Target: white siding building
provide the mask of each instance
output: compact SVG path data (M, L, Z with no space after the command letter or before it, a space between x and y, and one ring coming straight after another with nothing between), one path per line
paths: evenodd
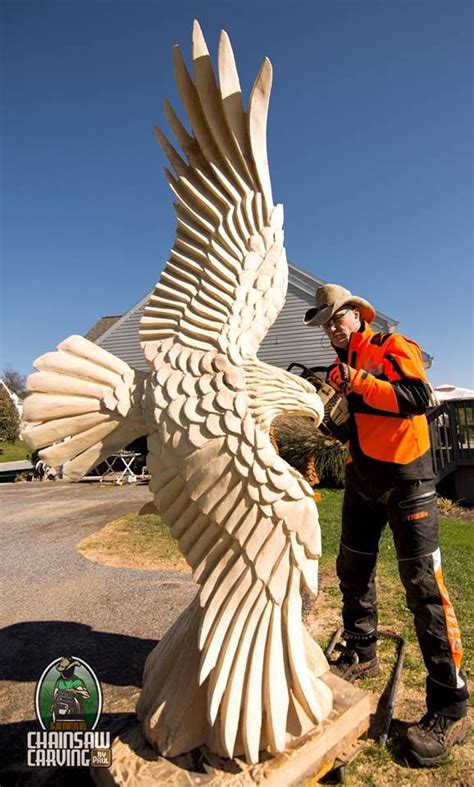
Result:
M261 361L286 369L291 362L298 362L308 366L330 365L334 358L334 351L323 331L317 327L307 327L303 321L306 310L315 305L315 291L324 281L289 263L289 282L286 302L276 321L263 341L258 355ZM92 339L100 346L118 356L134 368L147 371L148 367L139 343L138 330L143 311L151 293L147 295L121 317L117 319L98 336L94 336L95 327L85 336ZM376 319L373 325L375 329L386 333L394 331L397 325L396 321L377 311Z

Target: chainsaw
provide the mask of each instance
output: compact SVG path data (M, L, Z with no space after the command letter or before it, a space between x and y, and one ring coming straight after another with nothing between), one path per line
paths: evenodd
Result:
M324 436L335 438L344 444L348 441L350 435L349 428L349 409L346 397L340 393L322 378L319 374L327 372L327 367L322 366L308 367L299 363L293 363L288 366L287 371L297 374L312 384L322 401L324 408L324 417L318 428Z

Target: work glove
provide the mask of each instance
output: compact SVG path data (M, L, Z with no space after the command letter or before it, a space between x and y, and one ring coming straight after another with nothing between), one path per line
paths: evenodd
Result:
M351 391L358 392L362 392L363 384L368 375L364 370L357 370L345 363L339 362L330 366L327 371L326 380L329 384L339 392L345 395Z

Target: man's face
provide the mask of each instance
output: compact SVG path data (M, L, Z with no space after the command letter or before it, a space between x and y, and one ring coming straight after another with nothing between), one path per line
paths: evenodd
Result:
M343 307L336 312L331 320L326 325L322 326L326 334L329 338L331 342L335 347L344 348L348 346L350 340L351 334L358 331L361 325L360 314L357 308Z

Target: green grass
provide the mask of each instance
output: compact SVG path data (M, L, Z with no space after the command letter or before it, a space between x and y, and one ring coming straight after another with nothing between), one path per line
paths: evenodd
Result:
M380 630L389 629L404 637L407 647L403 670L402 683L417 699L420 716L424 705L425 670L417 643L411 614L406 606L403 587L398 576L397 560L391 533L388 526L382 536L378 567L378 590ZM459 620L465 651L464 670L469 677L474 655L474 646L471 622L474 616L474 605L471 589L474 523L441 517L441 545L445 581ZM439 777L427 783L424 773L401 766L392 752L369 739L364 748L346 768L345 783L350 787L365 785L380 787L393 784L424 787L428 784L445 787L463 784L472 747L448 758L446 764L437 771ZM179 557L179 548L158 515L128 515L114 522L114 531L110 533L110 546L121 553L137 553L145 562L149 559L175 560ZM318 640L324 648L337 625L340 618L341 600L335 565L339 542L343 490L322 489L322 501L318 504L323 542L323 555L320 562L321 592L328 604L334 622L327 634L327 641ZM395 647L393 641L381 637L378 647L379 658L382 668L380 676L365 681L363 687L379 695L383 692L395 659Z
M0 442L0 449L3 451L0 454L0 463L19 461L30 458L31 454L31 449L26 443L20 440L13 442Z
M412 616L406 605L403 586L399 577L397 559L391 532L388 525L382 535L377 571L377 587L380 631L390 630L405 638L406 649L402 678L402 684L417 700L419 714L423 713L426 672L416 638ZM472 575L474 522L445 517L440 517L440 541L444 579L459 622L464 650L463 670L468 678L472 676L474 656L474 638L472 622L474 618L474 603L472 591ZM446 762L428 782L423 772L402 767L389 749L382 748L378 743L369 741L363 750L346 768L345 783L350 787L378 787L395 784L425 787L429 783L439 786L467 784L464 778L469 769L467 763L472 755L472 747L448 757ZM318 504L322 536L323 552L320 567L322 593L334 613L335 624L325 640L319 642L324 648L340 620L341 599L336 572L336 558L338 550L343 492L338 490L322 490L322 501ZM382 637L378 641L378 654L381 667L381 676L364 681L364 687L378 695L383 692L395 660L396 650L393 641Z
M463 667L468 674L472 671L474 655L474 634L472 624L474 616L474 603L472 591L472 564L474 556L474 523L445 517L440 517L440 542L444 579L460 625L465 655ZM398 575L398 565L391 531L387 525L382 537L377 572L377 582L380 628L393 629L406 639L407 643L417 643L411 614L406 605L403 587ZM343 490L322 490L322 499L318 506L322 533L323 551L321 562L321 573L330 584L325 584L325 591L340 604L335 565L339 541ZM415 680L425 673L420 659L414 658L411 671ZM410 657L408 653L406 665L410 671Z
M474 618L474 603L472 591L472 563L474 555L473 544L474 523L449 518L440 517L440 538L444 579L460 625L465 653L463 668L469 674L472 670L474 655L474 636L471 622ZM409 683L420 686L424 680L425 672L418 648L411 614L406 606L404 590L398 575L398 565L391 531L387 525L382 537L377 572L377 584L380 629L390 629L402 636L409 646L406 657L404 672ZM116 549L131 551L148 559L178 560L180 556L179 546L158 515L139 516L130 514L116 521L113 526L120 544L115 543ZM341 607L341 599L336 572L336 560L339 544L343 490L322 489L322 501L318 505L322 538L323 554L320 563L321 586L324 594L337 614ZM381 640L380 645L381 656L392 659L393 643ZM93 549L96 545L90 540L87 547ZM375 678L374 689L378 685Z
M177 543L166 526L158 515L149 514L144 515L128 514L110 523L107 527L85 539L80 546L82 553L88 555L104 553L124 560L124 565L128 565L126 558L131 556L134 560L134 565L142 564L148 567L155 564L158 569L161 563L180 564L182 560L181 553Z
M168 527L163 522L158 515L149 514L143 515L138 518L134 515L126 515L118 521L116 527L117 531L123 534L128 542L139 545L140 551L150 556L158 555L165 560L172 560L179 559L181 555L177 542L171 534Z
M472 590L472 572L474 523L444 517L440 518L440 538L444 579L460 625L465 653L463 667L468 675L472 670L474 655L474 636L471 622L474 618L474 604ZM380 628L393 630L404 638L408 646L404 671L407 682L421 687L424 680L425 672L418 648L411 614L406 606L404 590L398 575L398 565L391 531L387 525L381 540L377 574L377 583ZM180 555L179 547L158 515L135 516L129 515L115 522L114 527L120 538L120 549L130 550L151 559L177 560ZM339 544L343 490L322 489L322 501L318 505L322 535L323 554L320 563L321 586L324 594L337 614L341 607L341 599L336 572L336 560ZM380 640L380 654L390 660L393 656L393 642ZM378 686L375 678L374 689ZM95 546L89 541L89 547Z

